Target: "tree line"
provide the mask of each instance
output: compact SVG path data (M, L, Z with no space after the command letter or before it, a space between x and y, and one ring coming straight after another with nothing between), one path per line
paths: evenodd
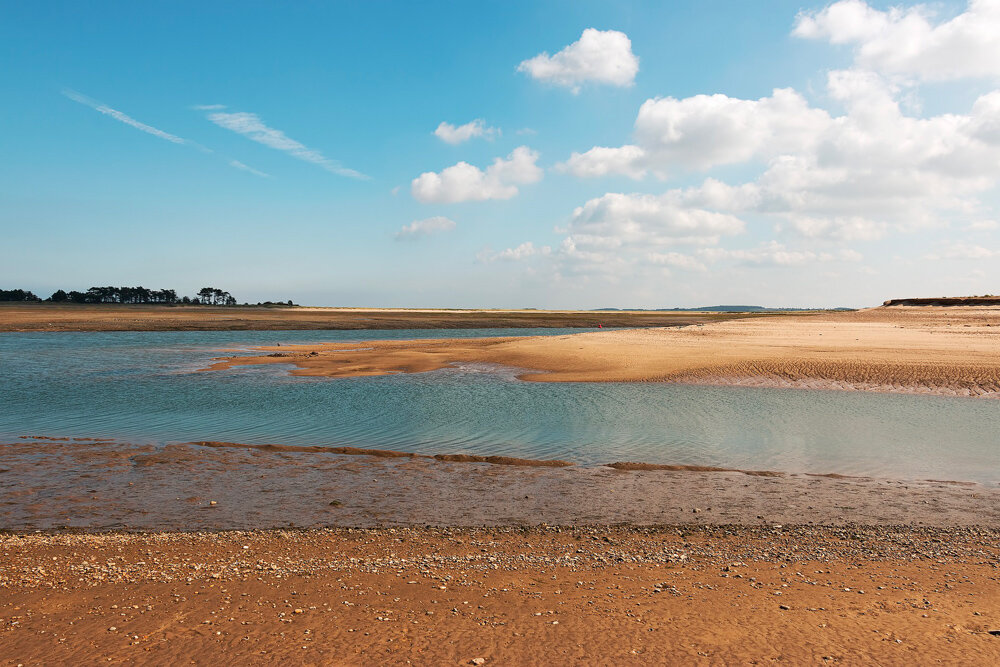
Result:
M228 292L217 288L207 287L200 289L195 297L178 297L177 292L171 289L153 290L141 286L133 287L107 287L90 287L86 292L58 290L44 300L30 291L20 289L8 290L0 290L0 301L70 303L101 304L159 304L174 305L179 304L236 306L238 301Z

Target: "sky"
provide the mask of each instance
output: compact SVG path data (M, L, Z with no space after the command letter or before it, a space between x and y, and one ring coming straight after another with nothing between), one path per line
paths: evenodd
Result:
M192 294L206 284L229 291L241 301L286 300L321 306L643 308L737 304L808 307L869 306L893 297L1000 294L1000 0L931 3L739 1L599 2L584 0L449 2L23 2L0 0L0 289L30 289L41 295L99 285L140 285Z

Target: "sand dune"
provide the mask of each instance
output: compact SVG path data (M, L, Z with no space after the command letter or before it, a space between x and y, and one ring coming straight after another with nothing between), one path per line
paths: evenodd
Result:
M270 355L221 358L210 370L257 364L292 364L294 375L342 377L435 371L459 362L493 363L522 369L521 379L533 381L664 381L717 384L802 387L893 392L914 392L993 397L1000 395L1000 308L952 307L884 307L854 312L742 319L693 325L681 328L607 331L548 337L390 341L257 348Z

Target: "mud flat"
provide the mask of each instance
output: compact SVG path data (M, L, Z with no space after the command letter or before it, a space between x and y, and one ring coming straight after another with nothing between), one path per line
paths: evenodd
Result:
M520 379L547 382L651 381L837 389L993 397L1000 397L1000 307L881 307L861 311L741 319L674 328L593 332L565 336L364 342L353 345L339 344L256 348L271 354L222 358L208 370L263 364L291 364L293 375L339 377L426 372L458 363L485 362L523 369Z

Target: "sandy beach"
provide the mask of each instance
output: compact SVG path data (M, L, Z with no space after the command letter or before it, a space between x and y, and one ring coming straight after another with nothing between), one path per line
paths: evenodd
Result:
M797 473L609 461L596 466L489 456L424 455L371 449L208 442L144 443L118 439L24 435L0 444L0 640L0 664L242 663L340 664L728 664L745 662L926 664L996 664L1000 655L1000 488L960 480L848 477L819 470ZM661 381L996 396L1000 372L1000 309L973 307L894 307L855 312L735 319L677 328L637 329L537 338L461 339L259 348L263 355L219 358L216 371L251 364L287 364L292 374L335 377L431 371L462 361L514 366L530 381Z
M656 381L899 392L996 397L1000 394L1000 307L881 307L859 311L803 315L782 315L698 324L679 328L597 332L541 338L511 338L402 341L256 348L271 354L225 358L209 368L216 370L254 364L291 364L293 375L341 377L434 371L457 362L491 363L523 369L520 379L545 382Z

